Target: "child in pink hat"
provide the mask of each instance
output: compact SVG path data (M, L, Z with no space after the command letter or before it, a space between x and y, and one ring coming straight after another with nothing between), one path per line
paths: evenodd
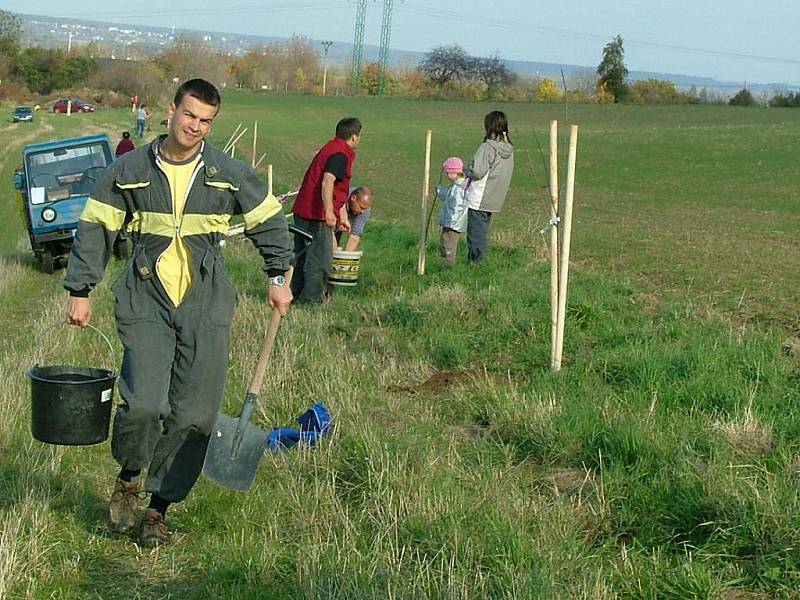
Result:
M440 245L440 254L446 266L454 266L459 237L466 231L467 221L467 214L466 191L467 181L463 175L464 164L462 159L454 156L447 159L443 164L442 170L450 182L449 186L437 186L436 193L442 200L442 207L439 221L441 226Z

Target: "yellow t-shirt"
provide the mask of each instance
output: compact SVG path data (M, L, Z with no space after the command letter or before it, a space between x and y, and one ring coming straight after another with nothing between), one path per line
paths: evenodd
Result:
M191 258L189 248L174 229L172 241L169 246L158 258L156 266L156 272L165 290L176 307L182 302L192 283ZM189 189L189 185L200 158L199 154L187 163L179 164L170 163L161 158L160 165L167 177L171 191L174 223L179 224L182 218Z

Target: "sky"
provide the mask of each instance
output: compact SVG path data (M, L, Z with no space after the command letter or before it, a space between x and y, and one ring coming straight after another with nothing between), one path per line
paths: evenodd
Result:
M390 48L425 52L436 46L457 44L476 57L496 54L505 59L569 64L596 67L602 59L602 47L618 34L624 39L625 63L629 70L704 76L731 82L800 84L800 0L572 0L548 3L531 0L394 0ZM21 13L233 33L291 37L292 33L337 42L353 43L356 6L355 0L263 0L257 5L251 0L130 0L105 0L101 3L66 3L61 0L0 0L0 9ZM379 45L384 0L367 0L366 44Z

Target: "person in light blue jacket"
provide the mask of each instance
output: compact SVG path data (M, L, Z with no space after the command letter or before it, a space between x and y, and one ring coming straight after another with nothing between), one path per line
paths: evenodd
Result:
M466 231L467 225L467 212L466 189L467 181L464 175L464 164L462 159L458 157L450 157L443 163L443 171L450 182L450 187L439 185L436 189L436 193L442 200L442 207L439 221L441 226L440 251L445 266L453 266L455 260L458 243L460 235Z

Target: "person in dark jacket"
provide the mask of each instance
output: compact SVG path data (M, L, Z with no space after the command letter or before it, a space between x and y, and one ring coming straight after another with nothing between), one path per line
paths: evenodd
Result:
M182 83L169 107L170 125L168 133L112 162L86 202L71 251L64 284L70 295L65 317L70 324L87 327L93 313L88 295L101 280L118 231L127 223L134 243L131 259L112 287L116 298L115 317L124 352L118 388L122 400L114 420L111 450L120 467L107 513L113 532L132 533L138 520L142 470L148 470L144 488L152 495L143 516L138 542L146 547L167 543L171 535L164 521L168 505L185 499L201 473L209 440L222 401L228 366L229 336L236 295L225 274L221 247L232 214L242 213L246 233L261 254L268 279L269 304L285 314L293 298L284 278L291 258L287 223L280 204L251 168L204 142L222 102L215 86L199 78Z
M135 149L133 142L130 138L130 135L128 131L123 131L122 138L119 142L116 148L115 152L115 156L119 157Z
M328 279L332 264L333 246L332 242L338 216L348 197L352 166L355 159L355 150L360 140L362 127L359 118L349 117L337 122L335 137L329 141L318 151L307 170L293 207L294 225L312 234L313 238L304 254L299 254L305 241L295 236L295 253L299 255L291 285L293 295L299 302L320 303L328 287Z
M514 150L508 134L508 122L505 113L498 111L492 111L485 116L484 122L485 136L472 161L465 169L464 173L469 179L467 190L467 203L468 209L467 232L468 260L472 264L476 264L484 260L488 252L488 238L489 226L493 215L501 211L510 186L514 165Z

